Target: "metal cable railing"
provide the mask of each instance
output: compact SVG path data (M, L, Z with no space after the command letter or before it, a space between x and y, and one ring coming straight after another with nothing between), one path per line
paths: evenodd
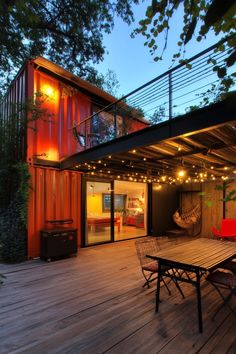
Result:
M230 49L225 45L224 51L216 51L218 44L205 50L150 81L118 100L100 109L82 121L75 124L72 129L75 137L80 144L82 148L86 149L132 132L142 128L144 123L151 124L156 124L167 119L172 119L189 111L203 106L206 102L211 103L217 98L217 86L221 82L217 74L217 68L223 68ZM235 65L228 69L228 74L234 73ZM223 43L228 40L226 38L220 42Z

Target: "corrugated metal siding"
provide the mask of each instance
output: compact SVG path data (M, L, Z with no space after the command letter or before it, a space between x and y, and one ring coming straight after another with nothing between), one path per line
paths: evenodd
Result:
M72 218L73 222L72 226L78 229L78 246L81 246L81 236L80 232L81 226L81 175L79 172L65 171L59 171L52 169L38 168L30 166L30 171L32 178L32 189L30 195L28 218L28 257L31 258L38 257L40 250L40 230L44 228L46 220L55 219L65 219Z
M0 123L2 127L8 128L10 123L9 135L5 138L12 140L15 148L15 160L24 160L26 157L26 136L20 132L21 127L25 120L25 110L22 110L22 104L24 104L26 100L26 93L27 71L27 66L26 65L22 71L19 74L15 80L12 83L6 95L0 104Z
M58 160L62 158L73 154L82 150L81 146L74 139L71 129L75 121L77 123L84 119L91 114L91 99L78 91L73 91L72 96L69 89L67 96L65 93L67 88L64 84L53 78L39 71L34 70L34 92L44 92L49 86L53 92L53 96L42 106L48 110L42 119L34 122L33 126L34 130L30 129L28 131L28 159L32 159L36 155L46 154L48 160Z

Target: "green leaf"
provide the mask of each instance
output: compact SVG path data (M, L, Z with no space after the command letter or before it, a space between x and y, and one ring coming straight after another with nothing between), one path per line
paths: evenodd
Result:
M201 196L206 196L207 193L205 192L199 192L198 195Z
M235 5L235 0L213 0L210 5L206 13L205 18L205 24L209 29L209 27L214 25L218 20L222 19L224 15L228 12L233 5Z
M226 63L228 67L233 66L236 61L236 50L234 50L234 52L226 59Z
M216 185L215 188L215 190L222 190L220 191L224 190L224 189L223 185Z
M145 13L146 17L151 18L152 18L154 14L153 15L153 10L152 6L148 6L147 10L146 11L146 15Z
M224 78L222 77L226 76L227 72L225 67L222 67L217 70L217 74L219 78Z
M194 33L197 23L197 18L195 17L191 20L193 21L189 24L185 37L184 44L187 44L191 39Z
M207 200L205 201L204 202L207 207L212 207L213 203L211 200Z

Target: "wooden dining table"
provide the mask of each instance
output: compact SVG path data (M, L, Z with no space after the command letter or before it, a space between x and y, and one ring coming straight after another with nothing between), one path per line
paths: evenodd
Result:
M160 286L162 277L167 277L174 281L175 283L182 282L188 283L196 287L198 316L199 332L203 333L203 331L201 297L201 278L208 273L221 266L223 263L236 257L236 242L225 241L203 238L198 238L198 239L173 246L167 248L159 251L157 254L149 254L146 256L159 262L159 268L157 280L156 305L156 312L158 312L160 300Z

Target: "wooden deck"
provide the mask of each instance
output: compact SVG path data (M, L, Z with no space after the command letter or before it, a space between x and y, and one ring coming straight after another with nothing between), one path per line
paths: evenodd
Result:
M171 286L172 296L168 296L164 288L160 291L162 300L159 313L155 314L155 284L148 290L142 288L143 280L134 246L134 240L98 246L79 250L78 256L48 263L39 260L26 262L18 265L0 265L0 273L4 273L8 277L0 288L0 354L26 353L35 354L59 353L63 354L70 353L86 354L109 353L125 354L132 353L138 354L167 353L236 353L236 318L225 308L219 312L214 322L211 318L221 300L211 285L203 282L202 287L202 298L204 331L202 335L198 331L195 288L183 283L182 288L187 297L184 301L175 288Z

